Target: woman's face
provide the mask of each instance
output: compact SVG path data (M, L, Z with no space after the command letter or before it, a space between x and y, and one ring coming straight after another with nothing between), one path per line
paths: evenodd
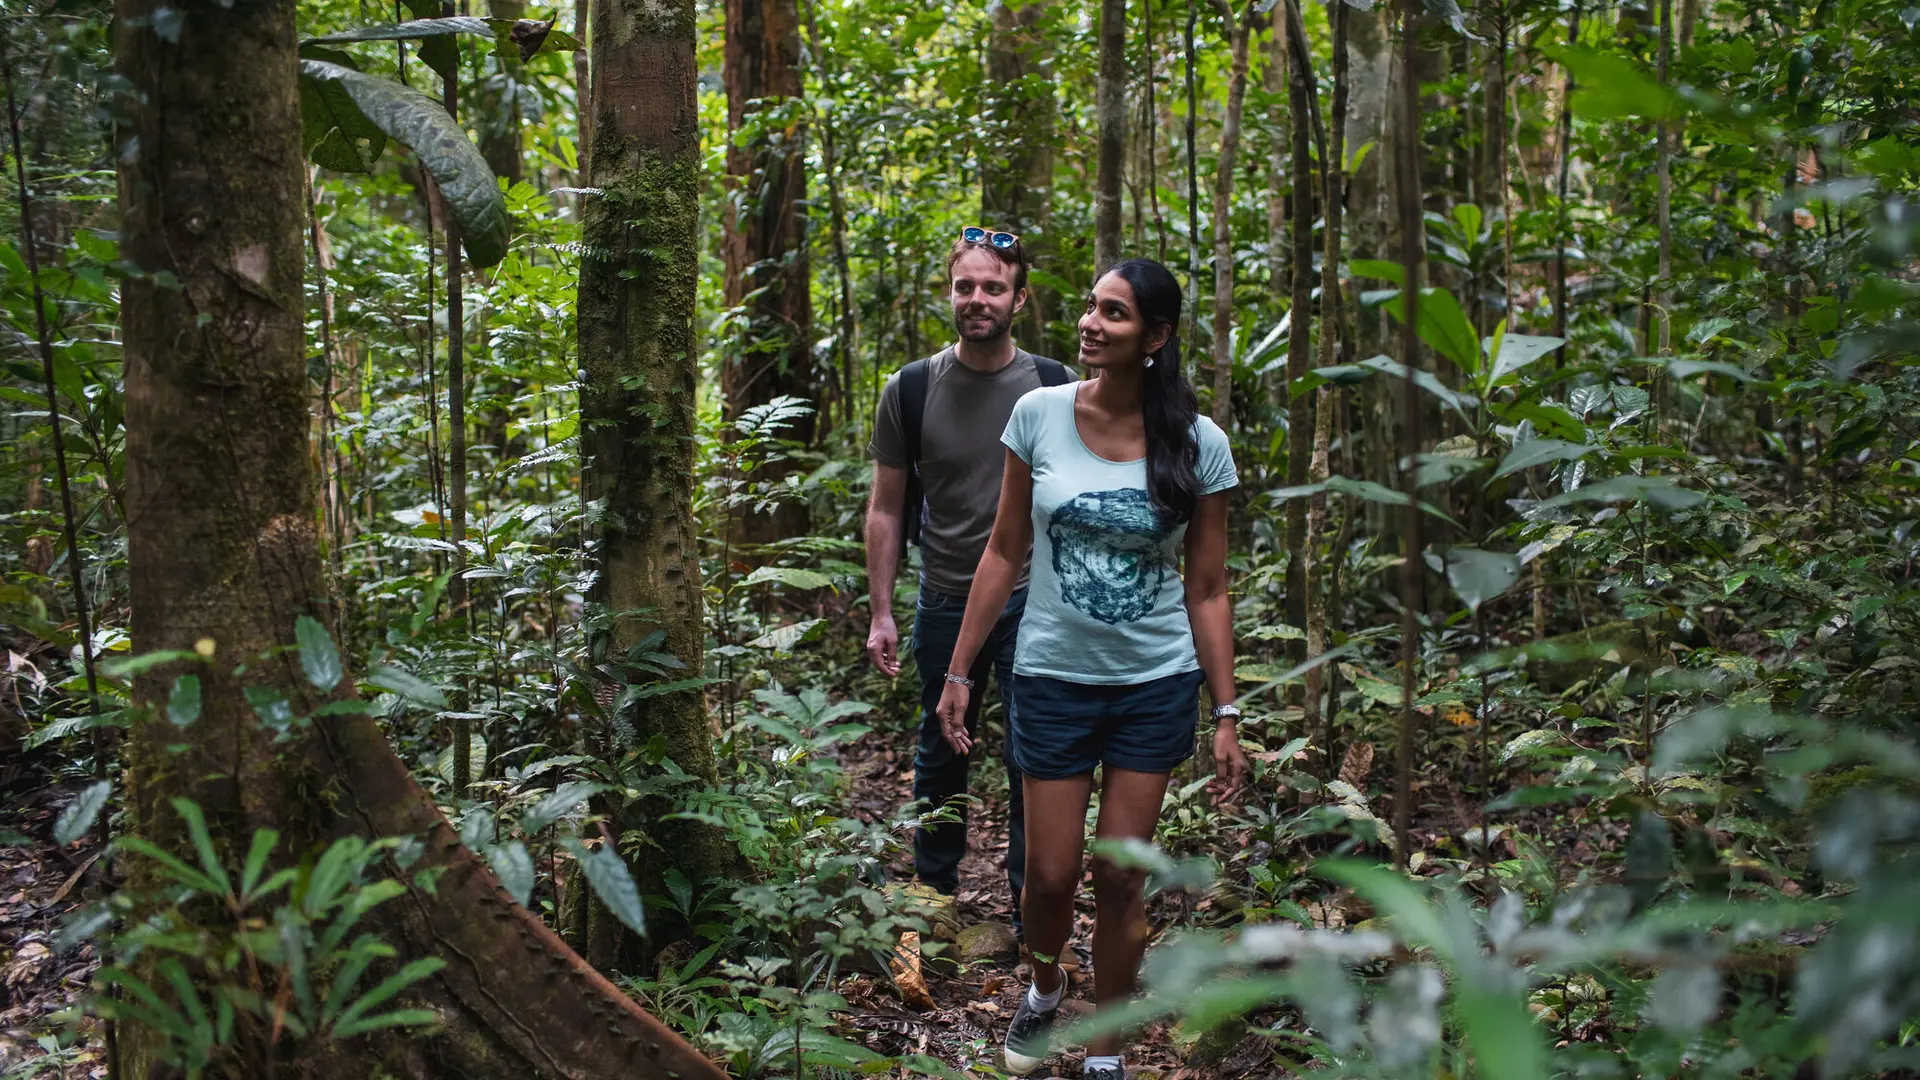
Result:
M1087 368L1102 371L1140 364L1164 344L1172 328L1164 326L1149 327L1137 307L1132 286L1118 274L1107 273L1097 281L1087 299L1085 311L1079 321L1080 363Z

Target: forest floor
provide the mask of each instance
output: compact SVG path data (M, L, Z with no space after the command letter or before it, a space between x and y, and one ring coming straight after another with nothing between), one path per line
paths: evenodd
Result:
M99 961L90 943L63 955L55 951L54 935L66 913L92 899L100 884L95 865L104 848L96 846L63 853L47 841L55 817L74 792L62 787L42 787L9 807L8 826L31 840L0 848L0 1072L9 1077L60 1078L64 1080L93 1080L107 1076L105 1053L91 1020L85 1021L92 1036L78 1045L60 1046L63 1025L55 1015L80 1003Z

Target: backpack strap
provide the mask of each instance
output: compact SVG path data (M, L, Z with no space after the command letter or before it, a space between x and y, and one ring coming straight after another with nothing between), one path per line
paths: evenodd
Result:
M1061 385L1075 381L1075 377L1067 366L1053 359L1035 356L1034 360L1041 385L1048 387Z
M924 496L918 471L922 450L922 432L930 379L930 368L927 360L921 359L909 363L901 369L897 388L904 440L907 454L907 475L902 510L902 551L910 543L916 544L920 541L924 504Z

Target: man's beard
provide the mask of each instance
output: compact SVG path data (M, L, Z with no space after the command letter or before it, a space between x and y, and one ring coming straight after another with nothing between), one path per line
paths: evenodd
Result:
M961 338L970 342L979 343L993 342L1005 337L1010 333L1011 319L1002 320L989 313L976 317L956 313L953 320L955 328ZM970 329L970 325L976 318L984 320L988 325L983 329L976 328Z

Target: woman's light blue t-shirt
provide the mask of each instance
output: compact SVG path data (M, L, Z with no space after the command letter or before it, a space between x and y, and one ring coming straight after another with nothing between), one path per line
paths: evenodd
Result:
M1016 404L1001 441L1032 468L1033 545L1030 590L1016 648L1014 673L1091 684L1137 684L1198 668L1179 566L1186 524L1164 529L1148 497L1145 459L1117 463L1094 454L1081 439L1075 417L1076 383L1031 391ZM1193 427L1199 450L1197 468L1201 494L1213 494L1238 484L1227 436L1204 415Z

